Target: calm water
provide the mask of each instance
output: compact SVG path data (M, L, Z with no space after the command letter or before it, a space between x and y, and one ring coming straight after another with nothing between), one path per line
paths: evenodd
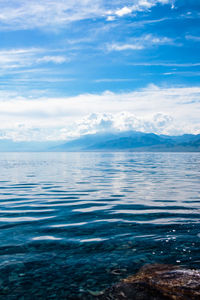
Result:
M102 290L126 276L137 271L143 264L156 262L177 264L196 268L200 268L200 154L192 153L71 153L1 153L0 160L0 273L0 299L90 299L91 293Z

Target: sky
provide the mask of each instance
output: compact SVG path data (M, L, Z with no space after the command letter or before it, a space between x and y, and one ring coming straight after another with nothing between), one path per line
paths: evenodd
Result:
M200 134L200 0L8 0L0 0L0 139L10 139L20 141L68 140L87 134L108 131L119 131L134 130L159 134L179 135L186 133Z

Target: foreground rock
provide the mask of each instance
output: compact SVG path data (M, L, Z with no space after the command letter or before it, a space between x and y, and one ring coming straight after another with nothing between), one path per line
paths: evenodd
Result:
M102 295L97 297L96 299L103 300L123 300L127 299L134 300L200 300L200 271L177 268L177 267L166 265L149 265L142 268L138 273L123 280L109 289L106 290Z

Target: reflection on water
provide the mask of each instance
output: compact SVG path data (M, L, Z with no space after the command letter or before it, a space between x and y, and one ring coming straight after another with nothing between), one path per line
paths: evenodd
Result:
M0 164L1 171L0 180L0 299L30 299L30 294L41 299L90 299L88 291L99 291L135 271L146 263L156 262L177 264L199 268L200 229L199 225L200 213L200 154L196 153L22 153L1 153Z

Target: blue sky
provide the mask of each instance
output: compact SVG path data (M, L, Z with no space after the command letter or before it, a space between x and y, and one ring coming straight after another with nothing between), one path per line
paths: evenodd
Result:
M171 134L200 133L200 89L199 85L200 71L200 2L196 0L107 0L39 0L0 0L0 119L0 138L11 138L15 140L65 140L84 134L107 130L138 130L148 132Z

